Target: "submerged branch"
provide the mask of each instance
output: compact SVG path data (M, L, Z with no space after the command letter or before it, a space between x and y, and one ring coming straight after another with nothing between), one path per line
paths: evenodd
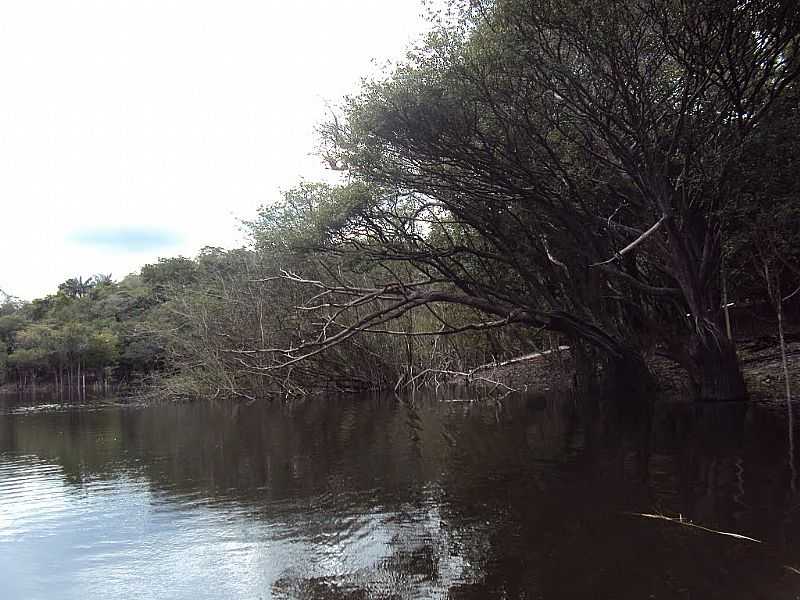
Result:
M691 521L684 520L682 516L675 518L660 514L642 513L633 512L628 514L641 517L668 521L677 524L708 532L753 542L758 543L763 543L762 541L745 535L713 529L692 523Z

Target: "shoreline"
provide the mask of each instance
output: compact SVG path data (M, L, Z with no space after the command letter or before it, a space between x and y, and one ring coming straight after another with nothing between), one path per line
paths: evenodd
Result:
M451 383L482 390L529 393L542 393L574 390L574 370L571 364L571 354L568 346L560 346L555 349L532 353L497 362L481 365L462 373L453 373ZM780 346L761 340L749 340L736 345L750 401L785 401L786 397ZM78 388L57 392L52 384L43 384L21 391L12 383L0 385L0 396L31 395L57 395L68 400L78 400L89 397L116 397L128 403L187 400L183 396L172 399L167 391L157 384L141 387L134 391L130 388L109 389L106 393L93 388L83 392ZM670 360L656 355L647 362L657 382L660 402L691 402L688 379L682 368ZM800 340L786 344L786 350L791 389L793 394L800 394Z
M470 371L473 376L470 383L484 388L490 386L510 388L520 392L537 393L572 390L574 371L570 364L571 357L568 347L562 346L557 350L537 353L478 367ZM736 346L750 401L785 401L786 397L783 370L779 345L758 340L742 342ZM647 363L656 380L661 402L685 401L692 402L687 374L680 366L668 359L657 356L650 359ZM794 395L800 393L800 341L786 344L787 361L790 377L790 387ZM480 377L473 375L479 373Z

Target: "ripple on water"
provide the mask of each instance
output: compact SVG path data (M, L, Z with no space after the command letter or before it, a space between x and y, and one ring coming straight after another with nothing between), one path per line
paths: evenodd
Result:
M243 408L234 414L228 408L204 404L104 410L36 409L0 418L0 598L64 600L83 598L278 598L367 597L441 598L460 587L467 597L677 597L675 589L692 590L692 597L784 598L792 582L782 564L800 564L800 529L792 518L797 496L790 495L784 424L776 411L701 420L697 415L673 411L640 428L636 419L613 424L607 414L580 420L572 403L504 401L502 411L481 403L406 403L366 401ZM747 533L765 541L759 548L622 516L628 510L678 512L702 524ZM571 566L577 563L586 576L576 577Z
M52 524L58 522L71 503L67 497L70 492L63 482L63 472L60 467L41 462L33 457L21 457L11 463L6 456L0 466L0 540L12 540L24 532L34 536L46 536L52 533Z

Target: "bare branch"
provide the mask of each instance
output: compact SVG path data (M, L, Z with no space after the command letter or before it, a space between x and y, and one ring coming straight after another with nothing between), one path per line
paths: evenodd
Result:
M623 256L634 249L651 236L660 228L667 219L667 215L665 213L657 222L636 239L609 259L601 262L591 264L590 267L602 266L618 260Z

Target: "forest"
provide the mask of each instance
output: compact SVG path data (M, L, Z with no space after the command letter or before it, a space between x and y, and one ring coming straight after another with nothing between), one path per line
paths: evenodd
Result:
M300 182L244 223L249 242L239 249L205 248L198 256L165 258L117 281L109 275L75 276L47 297L25 303L7 294L0 310L0 382L8 387L147 386L181 397L289 397L323 390L350 391L432 384L485 363L568 344L577 383L622 379L648 389L660 384L649 363L657 355L680 367L698 400L734 400L747 396L729 308L749 307L766 317L761 328L779 342L798 322L800 298L800 6L790 0L567 0L470 0L433 14L432 30L402 61L343 100L319 128L320 158L339 174L339 183Z

